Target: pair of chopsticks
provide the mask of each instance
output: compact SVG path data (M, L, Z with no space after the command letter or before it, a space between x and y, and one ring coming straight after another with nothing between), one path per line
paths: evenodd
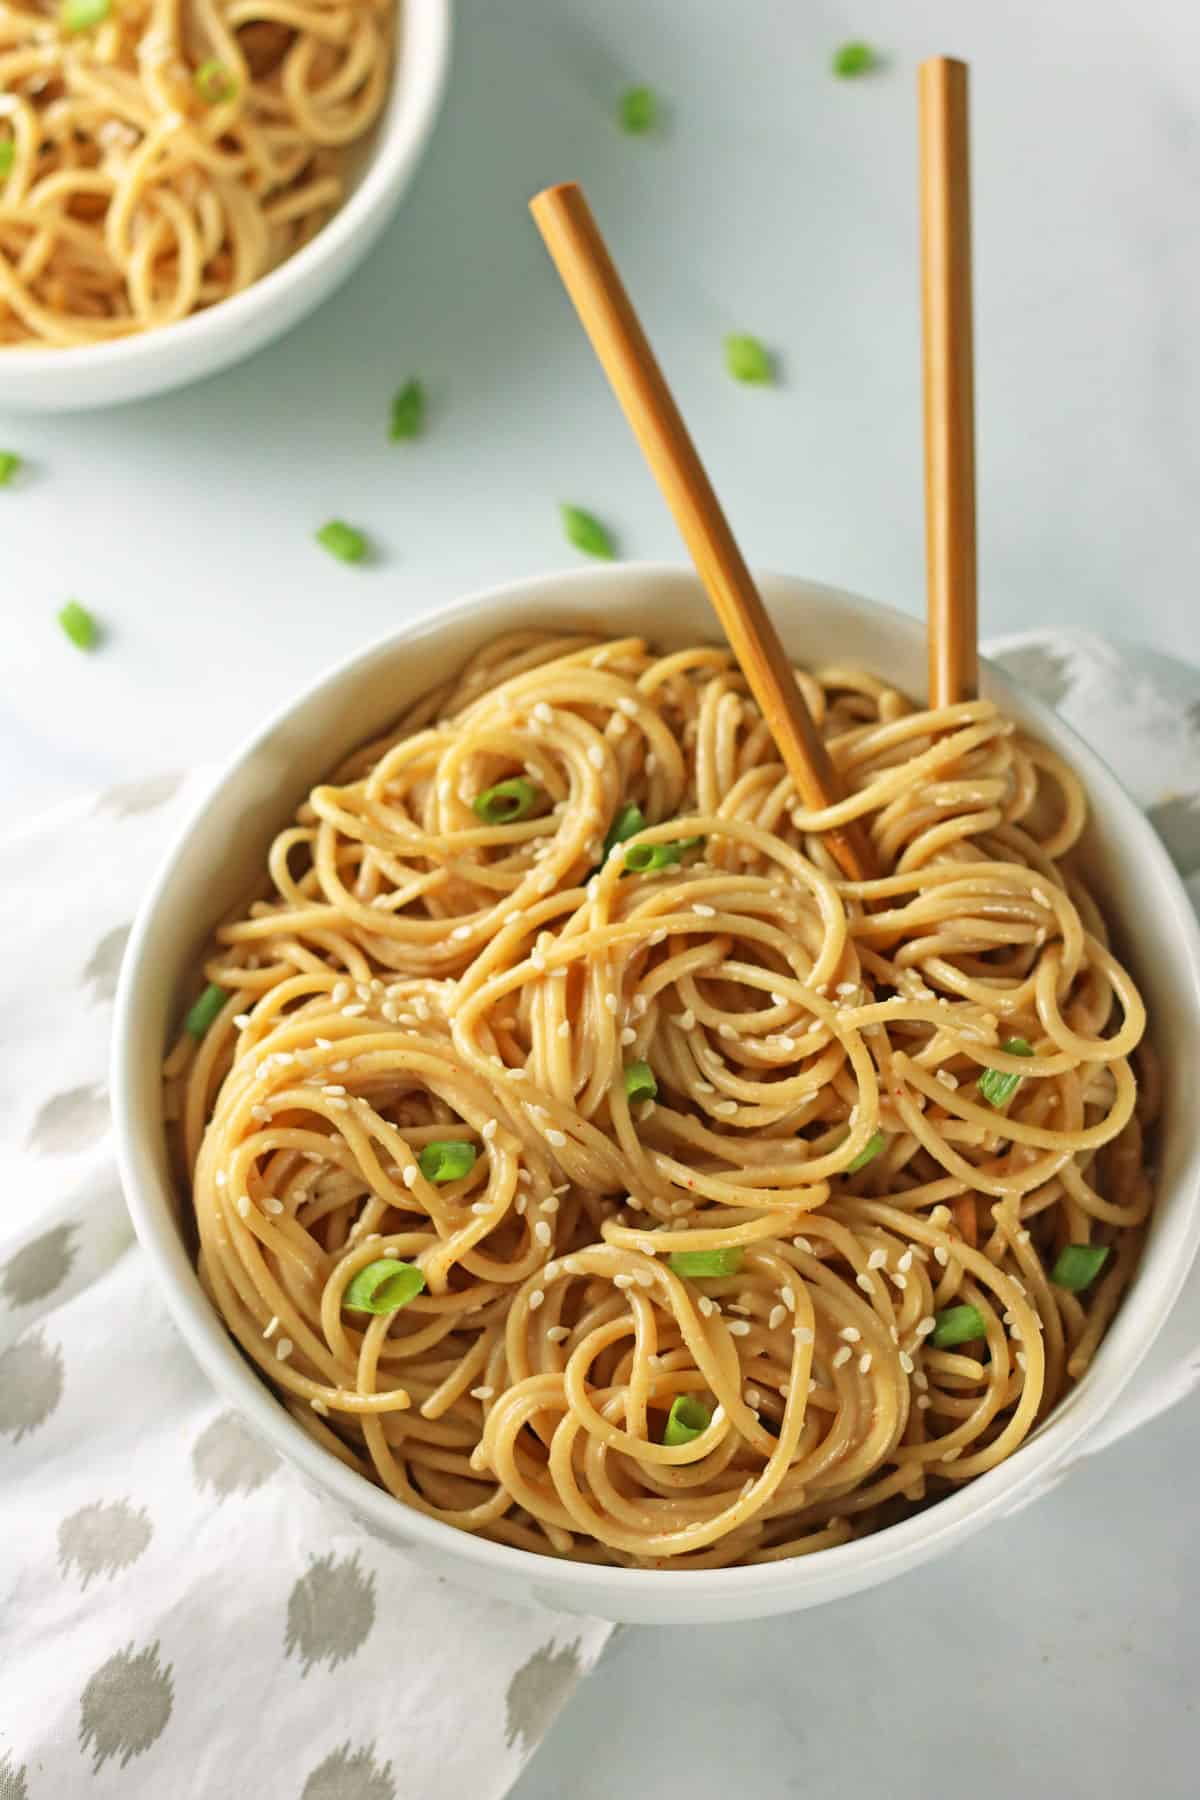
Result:
M547 188L530 202L532 214L602 366L674 517L725 633L806 808L826 810L843 798L839 780L779 639L581 189L573 182ZM926 507L930 705L938 707L972 695L976 682L976 603L972 354L966 66L939 57L922 65L919 78L922 208ZM855 820L825 833L840 870L851 880L867 880L876 871L870 844L861 826Z

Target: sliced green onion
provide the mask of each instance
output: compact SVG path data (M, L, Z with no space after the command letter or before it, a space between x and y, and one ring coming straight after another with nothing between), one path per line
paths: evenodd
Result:
M603 860L606 860L611 851L618 843L622 843L635 836L646 828L646 821L639 806L635 803L629 803L621 808L615 816L604 839L603 852Z
M684 1251L672 1253L668 1258L668 1267L678 1275L695 1279L730 1276L737 1273L741 1266L744 1254L742 1249L737 1247L704 1251Z
M686 851L703 843L702 837L691 837L681 840L649 844L634 843L625 851L624 862L627 869L637 873L669 867L679 863Z
M978 1080L978 1087L982 1098L994 1107L1000 1108L1010 1100L1024 1078L1019 1074L987 1068ZM1034 1052L1032 1045L1022 1038L1014 1037L1004 1042L1000 1047L1007 1054L1020 1056L1032 1056Z
M338 519L329 522L316 532L316 541L339 559L349 563L360 562L366 557L368 547L365 535L359 530Z
M877 1130L858 1154L847 1166L847 1173L857 1172L874 1160L884 1149L887 1141L884 1133Z
M564 503L560 509L566 536L569 542L584 553L601 559L612 560L615 556L615 547L610 533L593 515L584 510Z
M508 824L527 817L537 802L540 790L525 778L515 777L505 780L480 793L472 803L473 810L479 818L488 824Z
M834 52L831 63L833 74L840 78L851 78L868 72L875 68L878 60L875 52L870 45L860 41L843 44Z
M769 384L773 379L773 366L770 354L764 345L755 337L743 334L729 334L724 341L726 366L730 375L739 382L751 384Z
M95 27L108 19L111 9L111 0L63 0L60 10L60 20L65 30L75 33Z
M982 1315L974 1304L961 1304L944 1309L935 1315L935 1328L927 1340L936 1348L947 1348L985 1337L985 1324Z
M71 600L56 614L59 624L72 643L82 650L89 651L95 647L99 636L99 630L94 616L77 601Z
M1079 1293L1091 1285L1110 1255L1110 1246L1072 1244L1066 1246L1060 1253L1051 1272L1051 1280L1057 1285L1072 1292Z
M201 97L208 105L216 105L232 100L237 92L237 82L234 74L215 58L207 60L198 67L194 76L194 86Z
M203 1038L221 1011L229 996L226 990L215 983L209 983L190 1008L185 1018L185 1030L197 1039Z
M711 1414L709 1408L702 1402L688 1395L680 1394L672 1401L662 1441L665 1446L675 1447L691 1442L702 1434L711 1424Z
M359 1270L347 1285L342 1297L343 1308L379 1315L393 1313L406 1305L426 1288L425 1276L419 1267L393 1258L380 1258Z
M10 137L0 139L0 177L6 176L11 170L15 157L15 141Z
M618 116L621 127L627 133L637 135L650 131L657 122L658 110L657 96L654 90L645 84L629 88L621 95Z
M657 1082L649 1064L644 1061L636 1061L624 1066L624 1085L627 1098L631 1103L655 1098L658 1092Z
M425 1145L418 1154L418 1162L423 1174L432 1182L441 1184L457 1180L468 1174L476 1161L477 1153L475 1145L467 1141L456 1139L434 1141Z
M7 486L22 466L22 459L19 454L11 451L0 451L0 486ZM0 144L0 151L4 148ZM0 173L3 173L2 167Z
M425 391L420 381L413 377L397 392L392 400L390 439L395 442L416 438L423 430L425 418Z

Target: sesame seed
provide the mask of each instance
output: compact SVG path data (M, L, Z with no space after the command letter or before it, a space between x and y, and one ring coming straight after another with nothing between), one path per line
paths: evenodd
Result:
M881 1248L875 1248L869 1254L867 1261L867 1266L869 1270L879 1269L885 1267L887 1260L887 1253Z
M552 1228L544 1220L540 1220L534 1226L533 1235L536 1242L543 1247L547 1247L551 1244L553 1237Z
M266 1340L270 1340L278 1328L280 1322L277 1315L272 1315L262 1333L262 1337Z
M554 1128L548 1128L545 1133L546 1138L548 1143L557 1148L565 1146L567 1142L567 1135L561 1131Z
M907 1276L902 1273L896 1272L891 1274L891 1278L897 1289L904 1290L908 1286Z
M554 1343L565 1341L570 1335L569 1328L562 1325L556 1325L548 1329L546 1333L547 1340Z
M553 722L553 712L548 703L543 701L535 704L532 710L532 716L540 722L547 724Z
M783 1324L788 1315L788 1310L784 1305L780 1304L772 1308L768 1318L768 1328L773 1331Z
M490 1202L484 1200L473 1202L470 1209L473 1214L482 1216L488 1213L491 1209Z
M913 1251L910 1249L903 1253L898 1262L897 1266L900 1271L906 1272L911 1268L913 1260Z
M349 982L341 980L334 985L330 997L333 1005L338 1006L349 999L352 990Z
M249 1216L251 1209L251 1204L248 1196L243 1195L238 1198L236 1205L239 1214L243 1219Z
M915 1330L917 1336L924 1337L932 1333L936 1328L936 1320L930 1316L926 1316L918 1321Z
M352 1018L358 1017L364 1014L367 1009L365 1003L359 1002L355 1002L341 1007L341 1013L343 1017Z
M958 1079L951 1071L940 1067L935 1073L935 1078L940 1084L949 1089L957 1089L959 1084Z
M286 1361L292 1354L294 1347L292 1340L286 1337L281 1337L278 1341L276 1347L277 1360Z
M273 1215L279 1215L283 1213L285 1209L283 1202L276 1197L269 1196L264 1199L263 1204L264 1210Z
M858 1328L851 1326L847 1326L840 1330L839 1335L842 1340L851 1343L855 1343L861 1340L861 1333Z
M814 1333L812 1329L803 1325L799 1325L793 1328L793 1337L796 1342L802 1344L810 1344L814 1342Z
M715 1308L714 1303L708 1296L702 1295L697 1300L698 1309L703 1317L707 1318L713 1315Z
M325 1096L344 1096L347 1091L344 1085L338 1084L326 1084L323 1089Z
M242 1013L234 1016L233 1021L234 1027L240 1031L247 1029L251 1022L249 1014Z
M696 1017L694 1011L688 1008L677 1016L677 1022L684 1031L690 1032L696 1027Z
M745 1390L744 1395L745 1404L752 1409L757 1409L761 1406L762 1400L762 1396L756 1388L748 1386Z
M519 1191L513 1205L518 1216L523 1216L526 1210L527 1202L527 1196L523 1193Z
M636 1042L637 1033L634 1028L628 1026L623 1028L620 1034L620 1042L622 1046L629 1046Z
M921 1393L917 1395L916 1404L918 1408L923 1411L929 1409L932 1403L928 1394Z
M806 1236L795 1236L792 1241L795 1247L809 1254L814 1254L814 1249L812 1242Z
M612 991L608 991L604 996L603 1004L608 1012L615 1015L619 1007L619 1000L617 994Z
M639 1285L645 1288L651 1288L654 1284L654 1276L649 1270L639 1270L635 1271L634 1278Z
M719 1116L728 1117L735 1115L738 1110L737 1102L733 1100L724 1100L713 1103L712 1111Z
M587 758L592 767L601 771L605 766L605 755L603 749L596 744L588 747Z
M835 991L836 995L843 996L857 995L858 991L858 985L852 982L847 981L837 984Z
M796 1305L796 1297L794 1291L791 1287L784 1287L781 1291L781 1296L783 1304L789 1311L794 1312Z
M471 1397L481 1401L489 1400L495 1395L495 1387L483 1384L470 1390Z
M529 1309L534 1312L543 1304L545 1297L544 1292L540 1289L536 1289L529 1295Z
M852 1351L848 1345L844 1345L836 1351L832 1359L832 1366L835 1368L843 1366L849 1361L852 1355Z
M718 1033L721 1037L731 1039L735 1038L737 1034L732 1024L728 1022L722 1022L718 1027Z
M698 902L693 904L692 911L699 916L704 917L716 917L716 909L708 904Z
M463 940L471 936L472 928L468 923L452 928L450 935L453 940Z
M876 1284L872 1281L870 1277L864 1274L858 1274L855 1279L857 1285L861 1291L873 1296L876 1291Z
M912 1378L915 1387L923 1391L928 1389L929 1383L928 1377L922 1369L916 1369Z
M416 1163L406 1165L402 1171L402 1178L406 1186L411 1189L415 1187L420 1171Z
M631 1288L634 1284L634 1280L632 1274L621 1272L613 1276L613 1284L618 1288L623 1290Z
M870 1372L872 1364L872 1355L869 1351L861 1355L858 1364L859 1372L864 1375Z
M749 1334L751 1327L747 1321L739 1319L730 1320L728 1327L731 1334L737 1336L745 1336Z
M309 1404L312 1410L319 1415L324 1416L328 1415L329 1409L326 1403L318 1396L311 1397Z
M933 1255L939 1265L944 1267L948 1265L949 1261L949 1252L943 1245L938 1245L934 1247Z
M899 1357L900 1364L904 1373L911 1375L914 1371L915 1366L912 1356L907 1352L901 1351Z

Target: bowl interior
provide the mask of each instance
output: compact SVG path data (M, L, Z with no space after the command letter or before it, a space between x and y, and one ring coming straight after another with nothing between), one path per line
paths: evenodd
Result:
M1151 1343L1185 1276L1197 1241L1200 1156L1189 1118L1200 1068L1200 954L1194 917L1174 870L1148 824L1102 764L1060 721L987 666L980 683L1018 722L1065 754L1083 777L1093 807L1081 858L1143 992L1164 1066L1164 1108L1159 1161L1161 1195L1141 1270L1087 1377L1013 1458L917 1517L870 1538L788 1564L681 1574L579 1567L492 1545L411 1513L319 1451L243 1362L204 1297L185 1253L164 1143L159 1076L162 1050L214 921L255 887L269 842L307 790L349 751L388 725L408 702L454 671L476 649L506 629L562 626L647 637L664 649L719 636L695 577L677 570L629 567L529 582L461 604L355 657L278 717L240 756L178 842L145 903L127 954L118 1009L114 1077L115 1111L126 1189L138 1231L160 1268L177 1321L205 1366L282 1450L385 1535L431 1548L502 1591L513 1591L514 1570L550 1599L619 1617L678 1618L693 1616L684 1592L717 1596L721 1617L788 1610L870 1583L921 1558L1037 1490L1082 1431L1111 1405ZM814 668L837 663L879 670L914 697L925 692L924 633L917 620L804 580L764 577L763 593L794 660Z

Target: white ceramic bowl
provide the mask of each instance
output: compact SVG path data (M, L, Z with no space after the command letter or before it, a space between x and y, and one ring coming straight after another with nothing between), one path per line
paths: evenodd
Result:
M388 98L357 167L347 199L310 243L241 293L174 324L139 335L85 348L6 348L0 351L0 411L55 412L115 404L183 386L232 364L283 333L311 311L359 264L387 226L432 132L445 83L451 35L451 0L399 0L395 75Z
M201 1290L184 1243L164 1146L159 1075L164 1047L214 920L255 886L266 847L304 793L352 747L382 729L410 700L453 671L477 647L509 628L587 624L613 634L644 634L666 647L715 637L710 608L691 574L654 566L627 566L524 581L459 604L356 655L279 714L242 752L173 846L143 905L126 954L116 1012L112 1094L119 1158L133 1221L177 1324L210 1378L250 1424L318 1488L342 1501L373 1532L463 1582L508 1598L629 1621L695 1623L790 1612L859 1590L923 1562L1033 1498L1060 1475L1091 1426L1113 1425L1118 1400L1179 1293L1200 1236L1200 1137L1193 1122L1200 1061L1200 933L1176 873L1151 828L1109 771L1054 715L985 666L981 683L1011 715L1069 758L1086 782L1092 805L1085 857L1148 1001L1153 1034L1164 1055L1165 1104L1158 1207L1140 1271L1088 1375L1042 1428L1007 1462L922 1513L877 1535L792 1561L714 1571L638 1571L564 1563L469 1536L412 1511L326 1454L298 1427L238 1351ZM913 695L925 687L923 632L918 622L873 603L796 579L765 578L762 589L791 654L800 662L842 661L880 670Z

